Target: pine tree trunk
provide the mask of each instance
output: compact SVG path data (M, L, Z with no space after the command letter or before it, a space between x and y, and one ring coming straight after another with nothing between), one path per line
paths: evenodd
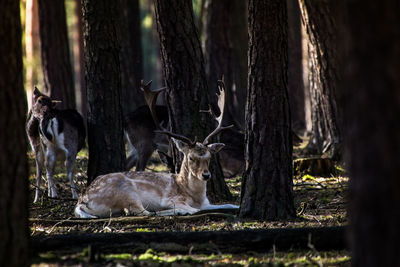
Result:
M76 99L78 110L83 117L86 125L87 117L87 97L85 80L84 61L83 33L82 14L82 5L81 0L75 0L75 8L74 12L76 17L76 22L74 36L74 45L73 49L74 53L74 63L75 81L75 85Z
M217 88L217 81L224 77L226 89L226 110L224 116L224 124L227 125L234 123L239 129L244 129L244 120L245 102L247 82L247 47L248 43L246 13L246 1L238 0L224 0L214 1L208 0L207 5L205 53L207 78L209 87L210 100L215 107L216 105L215 93Z
M39 34L38 11L38 0L26 0L26 11L25 34L25 48L26 62L25 66L26 70L26 88L28 104L28 110L30 107L34 85L38 85L39 81L40 73L39 75L40 69L39 65L41 61L40 58L40 38Z
M65 7L64 1L60 0L38 0L39 14L42 65L44 75L45 91L54 99L62 101L58 106L60 108L75 108L75 96L72 69L69 53Z
M184 135L192 139L196 137L201 141L211 132L214 127L213 119L208 115L199 111L208 109L208 88L205 73L204 62L200 43L193 19L193 10L191 1L179 0L168 1L156 0L155 7L157 24L160 40L162 59L167 88L167 103L170 114L170 121L172 132ZM212 201L218 199L230 199L231 197L229 190L224 181L221 169L216 161L212 160L210 166L210 171L213 177L208 184L208 195ZM176 170L179 170L180 166L181 157L176 155L180 154L175 150Z
M249 65L248 88L246 112L246 169L243 176L240 212L241 217L271 220L292 218L295 214L293 201L292 176L292 143L291 124L287 86L287 55L288 51L287 30L287 20L286 1L276 0L263 1L249 0Z
M22 45L21 40L22 36L20 16L20 2L13 0L2 1L2 16L0 16L0 36L3 41L0 47L0 111L2 115L0 119L0 145L2 153L0 153L0 170L1 174L0 187L0 266L18 267L23 266L30 266L28 249L29 245L28 210L28 177L27 140L24 128L27 110L26 95L24 91L23 78Z
M288 58L288 81L289 101L291 110L293 130L298 133L304 132L306 128L305 115L305 89L303 79L302 54L302 40L301 21L299 5L297 0L287 0L288 20L288 49L289 53Z
M334 159L340 159L342 151L342 138L341 129L342 125L337 103L337 88L340 81L340 55L338 52L340 40L338 38L339 34L338 29L342 22L341 20L343 11L341 1L321 1L299 0L302 14L302 18L307 30L307 34L309 41L309 56L311 68L309 79L311 94L312 122L312 134L308 148L311 154L324 154Z
M145 104L143 94L140 89L140 82L143 78L142 55L141 34L140 23L139 0L119 0L122 12L121 19L121 53L120 57L121 65L121 81L122 95L123 115L133 111L138 107Z
M398 220L400 216L400 181L399 176L400 156L400 116L400 65L399 61L400 53L400 28L396 26L399 22L400 6L397 1L381 1L378 6L375 1L369 0L365 1L356 0L347 2L349 27L348 31L350 39L350 51L343 66L346 70L344 91L346 103L345 115L346 121L346 151L350 175L350 208L349 212L351 249L352 253L352 266L358 267L383 266L400 266L399 249L400 230Z
M88 175L88 185L97 176L102 174L124 170L125 152L123 137L121 98L120 65L120 52L119 19L120 11L118 2L111 0L83 0L83 7L84 34L85 44L85 71L88 99L88 136L89 152Z

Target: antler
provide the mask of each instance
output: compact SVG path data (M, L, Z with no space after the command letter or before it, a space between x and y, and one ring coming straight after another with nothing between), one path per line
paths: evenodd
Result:
M203 145L207 145L209 141L209 139L223 130L228 129L233 127L233 125L223 127L222 124L225 102L225 86L223 78L221 79L223 80L219 80L218 91L220 91L216 94L218 98L218 106L220 110L220 115L216 118L215 114L210 107L208 111L218 123L218 124L217 128L206 137L203 142Z
M176 134L169 131L163 127L161 125L158 119L155 108L157 98L160 92L164 91L167 87L163 87L155 90L154 91L150 89L152 81L149 82L145 85L143 81L142 79L141 84L141 88L144 93L145 100L150 110L153 119L156 126L158 130L154 131L157 133L165 134L176 139L178 139L186 143L191 147L195 147L196 141L192 141L188 138L182 135Z

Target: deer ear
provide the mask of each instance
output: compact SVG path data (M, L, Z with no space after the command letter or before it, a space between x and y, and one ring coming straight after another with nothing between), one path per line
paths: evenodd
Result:
M186 155L188 151L189 147L185 142L183 142L180 140L173 138L171 138L178 149L178 150Z
M210 153L214 154L219 152L225 145L226 144L220 143L214 143L207 145L208 149L210 152Z

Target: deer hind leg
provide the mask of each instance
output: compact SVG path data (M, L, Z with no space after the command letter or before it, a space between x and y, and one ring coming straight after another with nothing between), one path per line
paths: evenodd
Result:
M58 197L54 183L53 178L54 170L56 159L56 152L54 148L52 147L47 147L46 150L46 168L48 184L48 196L53 198L57 198Z
M70 182L71 189L72 193L72 198L77 199L78 197L76 186L73 179L74 178L73 171L74 164L76 160L76 154L78 153L67 152L66 155L66 159L65 163L67 175Z
M36 172L36 185L35 194L34 203L37 203L39 200L41 192L40 186L41 182L44 162L44 155L43 151L40 146L34 149L35 151Z

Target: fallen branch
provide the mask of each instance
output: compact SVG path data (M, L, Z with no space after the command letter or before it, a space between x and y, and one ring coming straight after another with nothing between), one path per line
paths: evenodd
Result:
M120 233L82 234L48 235L32 237L31 244L32 250L37 253L40 252L89 247L93 247L100 251L117 251L125 250L137 253L141 253L150 248L156 251L161 251L171 253L188 253L190 249L194 253L213 253L217 252L228 253L244 253L249 251L262 252L269 252L274 246L277 250L300 249L309 249L310 241L317 250L337 250L347 248L344 227L323 227L321 228L305 228L283 229L253 230L229 231L197 232L182 232Z
M50 226L57 224L57 226L71 226L83 224L108 223L137 224L154 224L171 221L176 222L189 222L198 221L205 218L212 219L220 219L233 220L234 216L230 214L220 213L205 213L201 214L197 214L188 216L173 216L163 217L135 216L115 217L99 219L76 219L72 218L68 220L41 219L39 218L30 218L29 221L31 224L52 225Z

